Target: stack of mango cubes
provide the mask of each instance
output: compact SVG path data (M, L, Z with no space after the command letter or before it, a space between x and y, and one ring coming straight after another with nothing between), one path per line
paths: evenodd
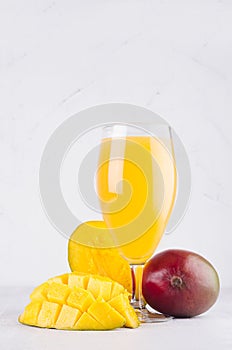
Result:
M72 330L108 330L125 326L125 327L136 328L139 324L136 314L129 301L129 294L123 286L109 278L95 275L77 273L73 272L52 278L35 289L30 296L31 301L26 307L23 313L19 318L20 322L28 325L49 328Z

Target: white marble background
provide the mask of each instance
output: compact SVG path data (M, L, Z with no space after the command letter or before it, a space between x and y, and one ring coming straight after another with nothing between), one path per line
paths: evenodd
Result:
M222 286L232 285L231 262L232 248L232 198L231 134L232 102L232 2L228 0L178 0L155 1L139 0L92 0L78 1L46 0L34 1L0 0L0 203L0 285L31 285L41 282L50 276L67 270L66 253L66 240L51 226L41 208L38 187L38 170L41 155L46 142L53 130L69 116L82 109L95 104L110 102L127 102L147 107L166 117L182 139L188 152L192 168L193 184L192 197L189 210L181 224L173 235L164 237L159 250L171 247L179 247L194 250L208 258L219 270Z

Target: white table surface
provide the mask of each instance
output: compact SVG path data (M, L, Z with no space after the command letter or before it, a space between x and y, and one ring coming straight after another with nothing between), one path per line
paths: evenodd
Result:
M21 350L53 349L57 350L62 349L92 349L96 350L101 349L129 349L133 350L138 349L162 349L195 350L218 349L222 350L227 349L232 349L232 289L225 289L221 291L220 297L215 306L208 312L200 316L190 319L175 319L165 323L142 325L137 329L120 329L112 331L59 331L25 326L18 323L17 319L19 315L28 301L28 296L32 288L12 288L2 287L0 291L0 350Z

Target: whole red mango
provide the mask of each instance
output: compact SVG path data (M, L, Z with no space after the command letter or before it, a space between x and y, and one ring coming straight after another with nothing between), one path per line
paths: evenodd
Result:
M164 314L171 315L175 317L190 317L198 315L206 311L216 302L219 292L220 287L218 274L210 262L203 257L193 252L184 250L175 249L171 249L162 252L151 258L144 267L142 287L143 296L149 305L156 310Z

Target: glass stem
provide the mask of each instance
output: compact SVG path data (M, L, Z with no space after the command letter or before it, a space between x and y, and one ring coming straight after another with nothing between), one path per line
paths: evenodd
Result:
M142 293L142 283L143 269L144 265L131 265L132 283L132 292L131 305L136 309L145 309L145 304Z

